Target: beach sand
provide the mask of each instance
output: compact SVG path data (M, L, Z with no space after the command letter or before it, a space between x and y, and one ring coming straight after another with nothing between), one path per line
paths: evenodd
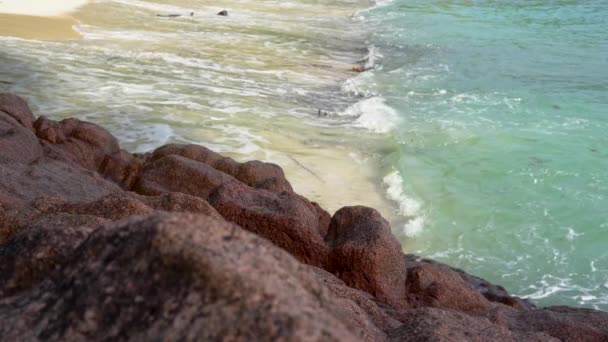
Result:
M70 12L85 4L88 1L82 0L62 0L46 1L42 2L37 0L0 0L0 36L10 36L29 39L41 39L45 40L68 39L77 39L81 36L72 28L78 22L73 17L69 16Z

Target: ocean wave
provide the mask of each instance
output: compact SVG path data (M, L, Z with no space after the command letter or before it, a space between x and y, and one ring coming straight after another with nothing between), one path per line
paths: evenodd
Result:
M424 217L421 213L421 204L413 198L409 197L404 193L403 186L403 180L401 175L397 170L383 177L383 182L387 187L386 193L388 198L399 205L399 214L407 218L408 220L403 226L403 232L406 236L411 237L418 235L423 230L425 221Z
M385 103L385 99L378 96L362 100L354 104L338 115L355 117L357 118L354 123L354 126L368 129L376 133L388 133L397 127L398 121L398 115L396 111Z

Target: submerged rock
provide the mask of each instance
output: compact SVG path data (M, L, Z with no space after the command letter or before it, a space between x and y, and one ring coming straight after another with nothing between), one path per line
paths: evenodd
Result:
M538 308L524 300L510 295L504 288L441 263L411 255L404 255L387 222L373 209L360 206L341 208L333 217L318 205L295 193L278 165L256 161L241 163L197 145L167 145L147 154L132 154L120 149L117 140L106 130L94 124L72 119L57 122L43 117L35 119L24 100L14 95L0 93L0 323L0 341L175 340L445 341L608 341L608 312L566 307Z

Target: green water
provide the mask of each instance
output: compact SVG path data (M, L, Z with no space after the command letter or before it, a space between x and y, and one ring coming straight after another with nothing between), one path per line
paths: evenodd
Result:
M582 305L608 309L608 95L608 2L601 0L579 1L431 1L400 0L361 14L376 33L371 40L384 56L373 78L375 88L399 114L399 127L394 133L398 149L386 158L386 167L398 171L403 180L403 193L392 197L418 201L415 213L423 222L403 227L406 249L432 256L504 285L512 292L535 299L543 305L556 304Z

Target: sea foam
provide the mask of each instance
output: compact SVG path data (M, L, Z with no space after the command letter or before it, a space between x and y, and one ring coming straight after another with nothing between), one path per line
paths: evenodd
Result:
M414 199L405 195L403 188L403 180L401 174L397 171L393 171L384 177L383 181L387 188L386 193L388 198L399 204L399 214L409 219L403 226L403 232L406 236L411 237L415 236L421 232L424 226L424 217L421 213L421 204Z

